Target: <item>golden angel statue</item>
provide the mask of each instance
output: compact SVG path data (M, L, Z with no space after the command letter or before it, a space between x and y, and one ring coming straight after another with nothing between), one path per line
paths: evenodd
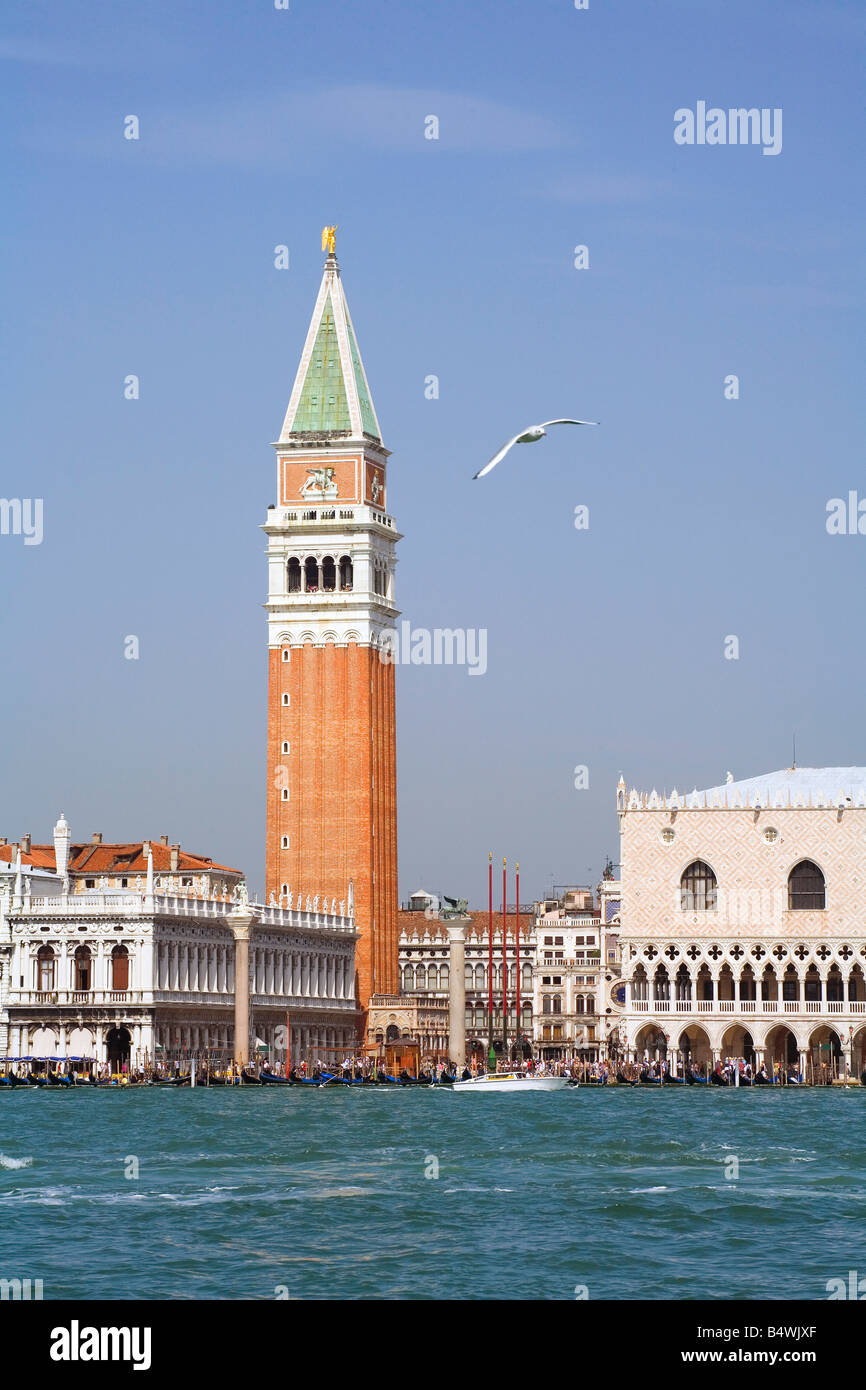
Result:
M336 226L327 226L322 229L322 241L321 245L324 252L326 249L329 256L335 255L335 235L337 228Z

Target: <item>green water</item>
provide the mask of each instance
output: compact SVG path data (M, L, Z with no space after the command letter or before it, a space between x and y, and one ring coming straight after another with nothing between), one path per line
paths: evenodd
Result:
M826 1281L866 1269L862 1232L866 1208L866 1089L654 1091L610 1088L517 1096L459 1095L438 1091L237 1090L13 1091L0 1093L0 1277L42 1278L45 1298L273 1299L282 1291L292 1298L482 1299L502 1296L563 1301L585 1285L591 1299L827 1299Z

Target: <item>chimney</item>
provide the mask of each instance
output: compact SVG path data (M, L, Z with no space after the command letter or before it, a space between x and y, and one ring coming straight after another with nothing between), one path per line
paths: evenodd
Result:
M160 843L165 846L168 846L169 842L168 834L163 834L160 838Z
M103 840L103 836L101 832L95 832L92 837L92 844L101 844Z
M170 846L170 871L175 874L179 868L179 858L180 844L175 844Z
M3 837L1 838L0 839L0 846L5 846L9 843L7 837Z
M31 833L29 832L22 838L21 847L23 853L29 854L31 850Z
M62 812L53 830L53 835L55 855L55 872L65 880L67 875L71 834L69 827Z

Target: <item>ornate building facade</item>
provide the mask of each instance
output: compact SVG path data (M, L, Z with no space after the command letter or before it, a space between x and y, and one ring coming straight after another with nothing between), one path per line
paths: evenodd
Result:
M757 1065L796 1067L806 1080L862 1071L866 1041L866 929L861 902L866 870L866 768L791 768L686 794L628 791L621 778L617 791L622 867L620 944L625 995L620 1028L628 1055L638 1059L660 1053L679 1063L711 1064L726 1056L745 1057Z
M140 884L120 891L82 890L63 868L69 829L62 817L55 828L56 862L32 871L16 849L14 874L0 876L0 1059L73 1057L135 1069L190 1054L245 1061L257 1044L281 1062L289 1044L293 1059L333 1061L356 1045L359 1018L354 995L355 922L351 902L308 900L292 908L248 903L241 885L234 893L171 894L158 889L151 851ZM42 879L51 874L50 892Z
M269 580L268 599L269 691L267 817L267 890L282 901L314 884L328 896L341 897L352 879L360 934L356 963L358 1002L365 1008L373 992L392 994L398 990L395 705L393 664L381 658L399 614L394 602L395 546L400 537L387 508L387 451L383 443L330 236L323 276L281 433L277 444L277 502L269 508L267 522Z

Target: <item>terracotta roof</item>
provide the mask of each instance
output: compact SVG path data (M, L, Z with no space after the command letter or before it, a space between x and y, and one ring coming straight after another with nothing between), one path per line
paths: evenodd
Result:
M143 853L143 842L109 844L90 842L69 845L69 870L72 875L122 873L147 873L147 861ZM215 862L207 857L179 850L176 870L171 867L171 846L151 841L154 873L171 873L217 871L232 875L242 876L241 871ZM55 870L55 846L51 845L32 845L29 853L22 852L22 864ZM0 846L0 860L14 862L17 852L16 845Z
M22 852L22 865L32 867L54 870L55 863L53 846L49 847L33 846L30 852ZM14 864L17 854L17 845L0 845L0 861Z

